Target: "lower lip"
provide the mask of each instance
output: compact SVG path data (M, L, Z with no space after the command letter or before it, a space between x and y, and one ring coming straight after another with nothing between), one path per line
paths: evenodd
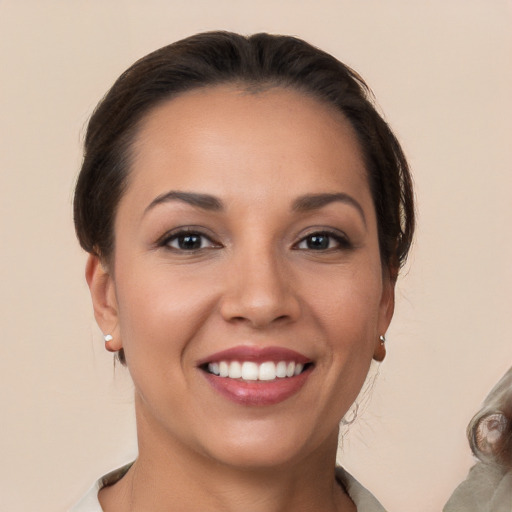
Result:
M280 378L270 381L247 381L217 376L203 371L207 380L214 389L222 395L231 401L243 405L258 406L273 405L284 401L299 392L310 375L312 368L308 368L299 375L288 378Z

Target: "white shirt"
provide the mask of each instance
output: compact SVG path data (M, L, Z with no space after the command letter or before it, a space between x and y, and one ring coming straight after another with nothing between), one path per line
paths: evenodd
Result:
M387 512L372 494L367 490L354 478L341 467L336 467L336 477L346 489L348 494L356 506L358 512ZM107 485L111 485L123 477L131 465L129 464L109 473L99 479L87 493L69 512L103 512L98 499L98 492Z

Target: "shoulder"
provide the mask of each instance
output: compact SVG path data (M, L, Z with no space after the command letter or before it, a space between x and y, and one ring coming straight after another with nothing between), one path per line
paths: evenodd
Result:
M95 482L95 483L76 505L71 508L69 512L102 512L102 509L98 499L98 493L103 487L114 484L124 476L133 463L130 463L105 475Z
M386 512L382 505L381 505L376 498L353 477L341 467L336 467L336 476L338 480L345 489L352 500L355 504L358 512Z

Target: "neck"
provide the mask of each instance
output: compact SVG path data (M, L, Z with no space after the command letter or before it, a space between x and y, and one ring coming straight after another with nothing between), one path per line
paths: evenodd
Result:
M116 484L100 493L101 504L105 511L147 511L156 512L172 510L206 510L210 512L238 512L242 510L249 512L304 512L314 510L333 512L352 512L357 509L336 480L334 475L337 432L323 445L304 458L268 467L240 467L222 463L190 449L148 423L142 414L137 414L137 424L139 436L139 457L125 477Z

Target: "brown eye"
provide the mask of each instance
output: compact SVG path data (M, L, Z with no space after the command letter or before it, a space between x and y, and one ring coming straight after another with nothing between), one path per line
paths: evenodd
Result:
M339 248L348 248L350 245L347 239L338 234L327 232L315 232L302 239L297 246L298 249L303 249L313 251L322 251Z
M164 245L175 250L186 251L195 251L207 248L216 247L217 245L210 238L203 234L198 232L180 232L174 234L166 239L163 244Z
M317 235L312 235L308 237L305 241L308 249L317 250L324 250L329 248L331 240L328 235L322 234L315 234Z

